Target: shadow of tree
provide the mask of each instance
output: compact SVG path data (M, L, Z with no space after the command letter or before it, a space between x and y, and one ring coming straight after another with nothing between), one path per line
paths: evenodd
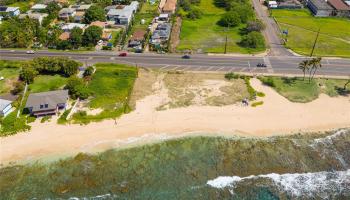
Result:
M290 85L295 84L295 83L297 80L297 78L295 77L291 78L287 77L282 77L282 80L284 84Z
M345 89L342 87L335 86L335 89L339 95L344 96L349 96L350 94L350 90L346 89Z

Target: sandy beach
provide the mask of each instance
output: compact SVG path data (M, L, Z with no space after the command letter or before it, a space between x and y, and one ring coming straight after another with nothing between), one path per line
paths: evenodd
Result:
M350 97L330 97L321 93L319 98L309 103L293 103L281 96L272 89L263 85L256 79L252 79L251 84L257 90L265 93L266 97L260 98L265 103L261 106L256 107L237 105L232 105L219 107L209 106L192 106L159 111L155 109L166 98L164 93L160 91L137 102L136 110L116 120L106 120L102 122L85 125L57 125L55 119L48 123L40 123L38 119L33 125L31 132L21 133L0 139L1 143L0 152L1 164L18 161L31 161L50 156L73 155L79 152L94 152L101 151L111 148L136 144L142 142L148 142L196 134L217 135L227 135L256 136L261 137L311 131L320 131L346 127L350 127Z

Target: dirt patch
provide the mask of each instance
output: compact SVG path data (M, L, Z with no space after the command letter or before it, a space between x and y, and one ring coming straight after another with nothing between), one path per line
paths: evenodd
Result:
M159 75L159 72L148 69L142 68L139 69L138 77L135 82L133 90L130 99L129 104L132 109L135 109L136 103L139 100L154 93L156 89L155 87L154 89L154 84L155 84Z
M163 110L172 108L185 107L193 105L204 106L221 106L234 104L241 101L243 99L249 97L249 92L248 94L247 88L243 80L239 79L230 81L225 80L223 74L189 73L185 73L181 74L177 73L167 73L163 79L165 87L167 88L168 92L169 101L166 103L158 107L157 110Z
M173 26L171 34L170 43L170 52L176 52L176 47L179 45L180 41L180 34L182 21L181 17L177 17Z

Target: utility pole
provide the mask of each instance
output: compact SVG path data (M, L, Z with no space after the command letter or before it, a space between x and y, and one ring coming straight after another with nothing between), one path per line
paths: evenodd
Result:
M314 42L312 50L310 56L311 58L313 56L314 50L319 36L320 30L320 28L319 28Z
M224 52L225 55L227 52L227 43L228 37L226 33L225 45Z

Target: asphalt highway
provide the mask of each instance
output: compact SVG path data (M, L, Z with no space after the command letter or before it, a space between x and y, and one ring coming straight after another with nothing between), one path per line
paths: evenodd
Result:
M85 64L89 65L100 62L119 63L123 63L142 67L155 68L166 70L202 71L241 72L264 73L289 74L299 74L303 73L298 69L298 64L306 57L288 56L267 56L263 57L253 56L225 56L200 54L192 55L190 59L182 59L181 55L173 54L149 54L151 53L135 54L131 53L124 57L120 57L114 52L94 52L82 53L46 51L38 51L33 54L26 54L26 51L22 50L0 50L0 59L9 60L27 60L35 57L48 56L63 56L83 62ZM341 59L323 58L322 63L322 68L316 73L320 75L341 76L350 76L350 59ZM256 67L258 63L265 63L268 68L260 68Z

